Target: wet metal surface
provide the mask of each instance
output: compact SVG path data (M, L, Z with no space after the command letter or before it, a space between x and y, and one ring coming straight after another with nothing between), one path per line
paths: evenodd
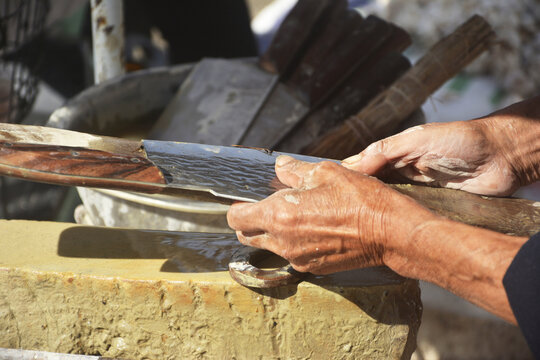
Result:
M199 233L193 232L174 232L143 230L138 231L92 227L76 227L65 232L60 239L58 246L58 255L65 257L109 259L166 259L161 269L165 272L177 272L188 273L226 271L231 257L235 251L242 247L234 234Z
M308 274L295 271L290 263L276 269L266 270L259 268L257 262L262 259L271 257L272 254L263 250L246 246L241 248L236 251L229 263L229 273L233 279L244 286L256 288L270 288L294 284L299 282Z
M219 197L236 200L253 202L262 200L285 186L276 177L274 168L276 158L284 153L273 152L263 149L217 146L183 143L144 140L143 145L148 158L163 172L168 186L183 189L209 192ZM319 162L325 159L300 155L287 154L300 160L311 162Z
M278 84L269 97L264 107L253 121L250 127L243 135L239 144L246 146L252 146L272 148L284 133L288 133L308 111L309 107L295 96L292 91L282 84Z

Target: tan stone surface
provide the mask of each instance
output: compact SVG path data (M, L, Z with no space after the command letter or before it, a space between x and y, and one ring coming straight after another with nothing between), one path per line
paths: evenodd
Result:
M312 277L296 286L257 292L240 286L231 279L226 271L209 271L222 269L230 251L236 246L206 244L203 251L187 251L184 258L176 256L178 266L164 265L167 260L152 248L154 239L167 240L169 235L163 233L87 227L60 223L0 220L0 347L29 349L69 353L97 354L110 357L164 359L391 359L409 358L414 349L421 310L418 282L401 278L385 268L368 269L322 277Z

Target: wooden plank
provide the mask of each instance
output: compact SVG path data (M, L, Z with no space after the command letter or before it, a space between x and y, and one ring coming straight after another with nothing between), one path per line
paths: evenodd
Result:
M336 0L299 0L297 4L289 13L280 26L268 50L261 57L259 63L262 68L267 71L274 74L285 74L294 63L305 48L314 33L314 29L322 17L324 17L328 9Z
M410 69L397 80L393 85L373 99L362 111L346 120L344 124L334 129L312 143L305 149L310 155L340 159L356 154L369 145L371 140L385 137L393 133L400 123L406 119L423 104L426 99L437 89L488 48L491 44L495 35L491 27L482 17L475 15L459 27L451 34L438 42Z
M315 38L312 44L303 55L298 65L293 71L286 81L289 86L297 91L298 96L306 103L311 106L310 91L314 84L317 74L327 65L329 61L341 61L333 56L336 49L353 41L354 34L360 29L363 19L357 11L349 10L345 7L336 9L329 15L328 21L325 26Z
M357 112L381 91L390 85L405 71L411 66L408 61L402 54L394 53L378 61L373 61L369 66L363 66L353 73L336 93L320 108L307 115L275 148L279 151L298 153L303 153L303 148L348 117Z

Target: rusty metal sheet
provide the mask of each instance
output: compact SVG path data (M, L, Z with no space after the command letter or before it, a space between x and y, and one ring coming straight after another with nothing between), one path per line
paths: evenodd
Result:
M167 107L153 129L150 138L163 140L186 141L207 144L227 145L236 144L277 81L277 76L260 69L256 63L243 60L211 59L203 59L195 67L180 89L177 95Z

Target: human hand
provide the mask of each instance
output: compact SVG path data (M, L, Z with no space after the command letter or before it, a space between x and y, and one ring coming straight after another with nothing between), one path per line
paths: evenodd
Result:
M469 192L487 195L503 196L511 194L520 187L540 180L540 95L504 108L483 118L474 120L440 124L431 124L414 127L394 136L375 142L359 154L344 160L342 166L370 175L401 175L410 180L431 185L464 190Z
M280 181L291 188L282 190L257 203L239 203L232 205L227 217L230 226L237 231L238 238L243 244L269 250L288 260L297 271L323 274L364 267L386 264L394 249L398 249L397 242L406 242L402 238L413 232L416 226L436 216L411 199L391 189L378 180L362 175L331 162L313 164L295 160L291 157L283 156L276 161L276 173Z
M498 143L494 142L482 120L474 120L440 124L430 124L413 127L398 134L376 142L372 144L359 154L344 160L342 165L365 174L379 176L383 174L392 175L398 174L409 180L430 185L463 190L474 193L488 195L510 195L520 186L519 180L507 158L503 154Z

